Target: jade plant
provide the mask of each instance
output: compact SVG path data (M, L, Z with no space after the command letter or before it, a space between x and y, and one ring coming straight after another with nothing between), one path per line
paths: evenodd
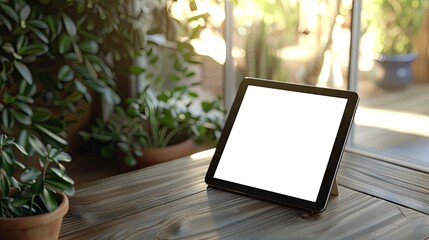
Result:
M210 101L204 101L200 99L198 93L194 91L188 86L179 86L169 90L165 90L157 91L148 87L136 97L128 99L126 107L117 106L108 120L97 119L96 124L92 125L88 132L80 132L87 140L94 139L101 143L101 153L104 157L108 157L118 151L124 153L124 160L127 165L132 166L137 164L136 158L143 156L143 148L161 148L178 143L191 138L196 143L214 146L219 138L223 125L225 110L222 105L220 97Z
M62 163L71 161L70 155L49 145L45 145L39 140L30 134L29 141L31 148L27 150L16 142L14 138L0 133L0 216L10 218L14 217L27 216L54 211L58 206L56 195L63 193L70 195L74 195L74 182L66 173L66 169ZM28 167L18 160L18 155L26 156L28 152L34 152L38 158L39 164L39 168L33 167Z

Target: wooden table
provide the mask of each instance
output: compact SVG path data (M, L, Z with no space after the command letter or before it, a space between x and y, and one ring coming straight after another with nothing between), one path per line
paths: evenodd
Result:
M63 222L59 239L381 239L429 239L429 215L412 209L383 200L343 186L339 187L339 196L331 198L325 211L319 216L310 215L305 211L216 189L208 188L203 179L211 158L195 160L189 157L115 176L90 183L77 190L76 195L70 198L70 209ZM343 177L339 181L347 182Z

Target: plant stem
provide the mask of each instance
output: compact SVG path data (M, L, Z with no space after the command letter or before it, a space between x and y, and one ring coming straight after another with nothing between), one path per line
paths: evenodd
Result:
M32 210L33 208L35 195L32 195L31 198L29 210L30 211L29 215L31 216L32 214Z

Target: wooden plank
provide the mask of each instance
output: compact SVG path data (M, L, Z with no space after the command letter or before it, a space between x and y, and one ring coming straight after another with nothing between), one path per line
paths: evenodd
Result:
M341 163L337 178L339 184L374 196L378 197L415 209L424 213L429 214L429 173L415 170L396 165L391 163L373 159L348 152L345 152Z

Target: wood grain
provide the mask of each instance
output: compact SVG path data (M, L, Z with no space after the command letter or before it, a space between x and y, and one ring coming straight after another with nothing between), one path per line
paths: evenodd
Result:
M429 214L429 173L399 166L391 163L373 159L349 152L345 152L340 167L337 177L339 184L395 203L409 207L427 214Z
M340 196L330 198L327 210L320 215L310 215L304 211L215 189L207 188L204 178L210 159L198 160L185 158L133 172L116 176L88 184L78 190L75 196L70 198L70 210L63 223L60 239L372 239L376 238L387 239L424 239L429 237L429 215L404 207L340 186ZM342 176L348 172L341 171Z

